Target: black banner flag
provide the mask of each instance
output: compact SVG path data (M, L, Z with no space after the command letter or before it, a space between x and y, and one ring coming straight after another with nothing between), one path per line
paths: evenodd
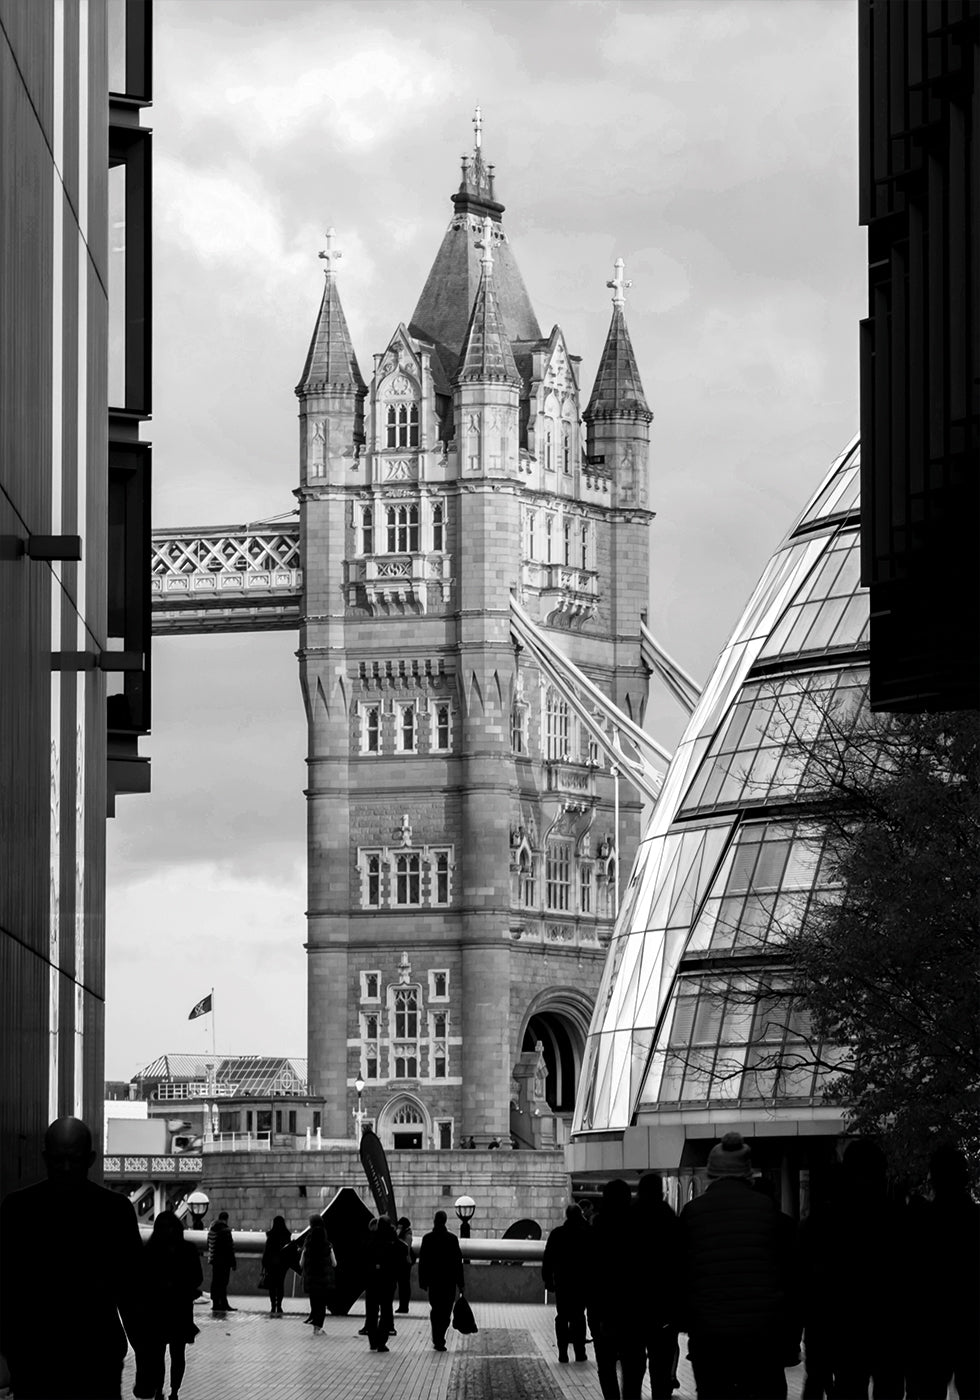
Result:
M397 1215L393 1187L385 1152L379 1139L372 1129L364 1128L359 1147L360 1159L366 1175L370 1189L380 1215L389 1217L393 1224L397 1224Z

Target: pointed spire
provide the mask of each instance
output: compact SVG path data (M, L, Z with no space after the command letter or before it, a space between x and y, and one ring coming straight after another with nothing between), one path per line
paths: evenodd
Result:
M507 382L520 385L520 377L505 330L494 283L493 266L493 221L488 215L483 222L483 237L477 246L482 249L481 277L463 344L455 382L487 383L492 382Z
M585 419L623 417L642 418L649 423L653 416L646 401L625 318L625 292L632 284L624 279L624 261L620 258L614 263L615 275L606 285L613 290L613 314L589 403L584 415Z
M343 255L334 246L335 230L331 228L326 232L327 247L318 254L326 262L324 291L316 324L301 378L296 390L298 394L334 389L362 392L366 387L357 362L337 286L334 265Z
M473 117L474 137L473 154L462 156L462 178L458 193L452 198L457 210L468 208L472 202L498 213L504 208L496 203L494 193L494 165L484 163L482 144L483 122L481 107L477 106Z

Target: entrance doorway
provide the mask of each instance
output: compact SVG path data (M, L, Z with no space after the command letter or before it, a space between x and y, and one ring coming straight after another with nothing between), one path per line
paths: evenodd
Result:
M573 1029L560 1014L550 1011L542 1011L532 1016L526 1028L521 1048L522 1051L533 1051L539 1040L542 1044L547 1074L545 1088L545 1096L552 1111L571 1113L574 1109L577 1075L580 1059L578 1042Z
M385 1147L392 1150L423 1150L429 1143L430 1130L425 1110L419 1102L406 1097L400 1097L384 1109L379 1120L379 1135Z

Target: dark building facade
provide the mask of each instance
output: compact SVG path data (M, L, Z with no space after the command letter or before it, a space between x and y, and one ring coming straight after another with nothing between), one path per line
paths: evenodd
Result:
M136 754L137 735L148 727L148 446L135 447L140 421L148 415L148 249L134 211L148 211L148 162L139 168L115 149L117 126L131 127L149 96L149 5L108 6L105 0L0 0L0 209L4 214L0 246L0 537L0 847L0 1192L39 1176L41 1136L56 1114L77 1113L101 1136L104 1068L105 822L117 792L148 787L148 764ZM109 218L110 181L107 143L126 168L124 207ZM142 397L129 397L129 369L142 353ZM114 457L121 435L139 469Z
M980 235L980 150L978 144L977 66L980 49L980 5L973 0L860 0L860 222L868 228L869 309L861 328L862 576L871 593L871 708L890 710L972 708L980 705L980 438L978 239Z

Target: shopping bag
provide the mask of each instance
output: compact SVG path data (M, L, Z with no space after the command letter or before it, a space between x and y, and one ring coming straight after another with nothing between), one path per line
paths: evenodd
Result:
M464 1296L460 1294L455 1303L452 1315L452 1324L454 1328L463 1334L473 1334L477 1332L478 1328L471 1308Z

